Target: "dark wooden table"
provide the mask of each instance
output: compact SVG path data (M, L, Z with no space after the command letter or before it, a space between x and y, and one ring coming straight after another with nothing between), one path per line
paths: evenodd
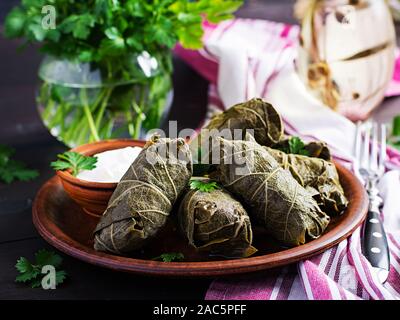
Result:
M48 166L58 153L63 152L66 148L48 133L42 124L36 110L34 96L37 80L37 68L41 57L33 46L21 53L17 53L16 49L21 42L7 40L0 38L0 142L15 147L17 151L16 157L40 171L40 177L32 182L16 182L10 185L0 184L0 299L197 299L202 299L211 280L204 279L192 280L151 278L118 273L92 266L62 254L64 261L64 269L69 273L69 281L55 290L31 289L14 282L16 271L14 266L20 255L31 259L37 250L50 247L37 233L31 221L31 202L40 186L55 173ZM175 58L174 87L175 91L172 109L169 116L170 120L177 120L179 128L195 128L205 115L207 100L207 82L179 60ZM241 9L238 16L273 20L293 23L292 12L293 0L249 0ZM389 117L398 103L397 99L391 99L385 102L388 107L376 117L384 119ZM2 0L0 4L0 21L3 21L5 14L17 1L13 0Z

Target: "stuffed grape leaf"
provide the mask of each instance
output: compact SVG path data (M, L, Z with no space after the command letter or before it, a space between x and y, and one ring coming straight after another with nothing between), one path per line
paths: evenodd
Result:
M271 146L278 143L283 138L283 124L280 116L273 106L259 98L254 98L246 102L237 104L222 112L213 116L207 125L201 131L199 136L191 143L192 153L197 154L193 151L199 148L205 150L209 150L208 145L213 136L213 132L217 132L226 139L235 139L237 140L244 139L247 131L252 134L261 145Z
M155 236L161 228L165 225L174 203L187 185L192 174L192 167L191 154L188 146L183 139L162 139L155 135L146 145L122 178L109 201L108 205L95 230L95 240L94 249L101 251L107 251L118 254L125 254L142 247L147 241Z
M201 251L209 252L211 254L220 255L229 258L247 257L258 251L251 245L253 236L249 217L242 205L225 190L221 189L215 189L208 192L197 190L191 190L186 193L179 208L178 219L181 230L190 245Z
M224 139L219 137L214 139L212 152L220 154L220 162L216 167L216 171L212 173L212 178L217 180L229 191L239 199L247 206L250 217L253 223L257 222L266 228L267 232L283 243L289 246L295 246L303 244L308 240L318 238L325 230L330 220L329 216L322 212L317 203L313 198L313 194L300 185L293 177L288 170L283 169L269 152L255 141L231 140Z
M320 158L291 154L287 154L279 150L266 147L265 148L283 168L289 170L292 175L297 181L301 185L314 194L314 197L322 210L332 216L341 214L347 206L348 202L344 194L344 191L340 183L338 173L333 162L324 160Z

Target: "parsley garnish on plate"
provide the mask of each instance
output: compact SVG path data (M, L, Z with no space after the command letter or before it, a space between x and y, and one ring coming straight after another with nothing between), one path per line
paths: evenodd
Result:
M204 181L195 179L192 179L190 182L190 189L194 190L198 190L204 192L210 192L212 191L220 188L217 182L208 180Z
M35 178L39 175L38 171L27 168L25 164L19 161L12 159L12 157L16 151L12 148L4 145L0 145L0 181L4 182L8 184L16 180L26 181L31 180Z
M97 161L97 157L85 156L81 154L76 152L69 151L58 155L58 160L51 163L51 167L55 170L64 170L71 169L72 176L76 176L80 171L85 170L91 170L95 168Z
M278 149L288 154L297 154L307 156L309 156L309 152L306 148L305 150L305 145L303 141L298 137L294 136L291 136L288 141L288 145L286 146L279 147Z
M153 260L159 260L165 262L180 261L184 259L184 257L183 253L180 253L173 252L169 253L164 253L157 257L153 258Z
M36 262L32 263L24 257L20 257L17 261L15 266L19 273L15 280L16 282L25 283L29 285L33 288L37 288L41 286L42 279L46 274L41 273L43 267L47 265L52 265L56 269L55 280L57 285L63 283L67 276L66 272L62 270L58 270L60 267L62 262L62 258L58 255L53 252L43 249L38 251L35 255L35 261Z

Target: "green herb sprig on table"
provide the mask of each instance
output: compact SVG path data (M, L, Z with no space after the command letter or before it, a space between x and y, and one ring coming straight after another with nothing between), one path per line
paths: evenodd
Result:
M184 257L183 253L180 253L173 252L169 253L164 253L157 257L153 258L153 260L159 260L164 262L181 261L185 258Z
M95 168L97 161L97 157L85 156L81 154L76 152L69 151L64 153L57 155L58 159L57 161L51 162L51 167L55 170L64 170L71 169L71 174L76 177L78 173L83 170L91 170Z
M194 190L198 190L204 192L210 192L220 188L220 186L214 181L205 180L205 181L195 179L191 179L193 180L190 180L190 189Z
M307 156L309 156L309 153L307 149L305 149L305 145L303 141L298 137L294 136L291 136L288 141L288 145L283 147L279 147L278 149L286 153L291 154L297 154Z
M32 288L36 288L41 286L42 278L46 275L41 273L44 266L49 265L53 266L56 270L55 277L56 285L63 283L67 276L66 272L62 270L57 270L57 269L61 267L62 262L62 258L58 255L53 252L43 249L38 251L35 255L35 261L36 262L32 263L24 257L20 257L17 261L15 266L19 273L15 280L17 282L29 284Z
M4 145L0 145L0 182L4 182L8 184L16 180L27 181L31 180L37 177L39 174L37 170L27 168L25 164L19 161L12 159L12 157L16 151L12 148Z
M400 150L400 114L393 119L392 126L392 131L390 136L388 140L389 144L399 150Z

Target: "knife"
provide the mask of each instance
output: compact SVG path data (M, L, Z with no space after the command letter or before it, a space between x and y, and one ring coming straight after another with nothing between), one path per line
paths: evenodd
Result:
M369 197L369 208L364 228L362 240L362 251L376 272L377 276L381 283L385 283L389 275L390 265L390 253L385 230L384 229L383 223L380 217L380 205L382 204L382 200L376 187L370 185L367 189Z

